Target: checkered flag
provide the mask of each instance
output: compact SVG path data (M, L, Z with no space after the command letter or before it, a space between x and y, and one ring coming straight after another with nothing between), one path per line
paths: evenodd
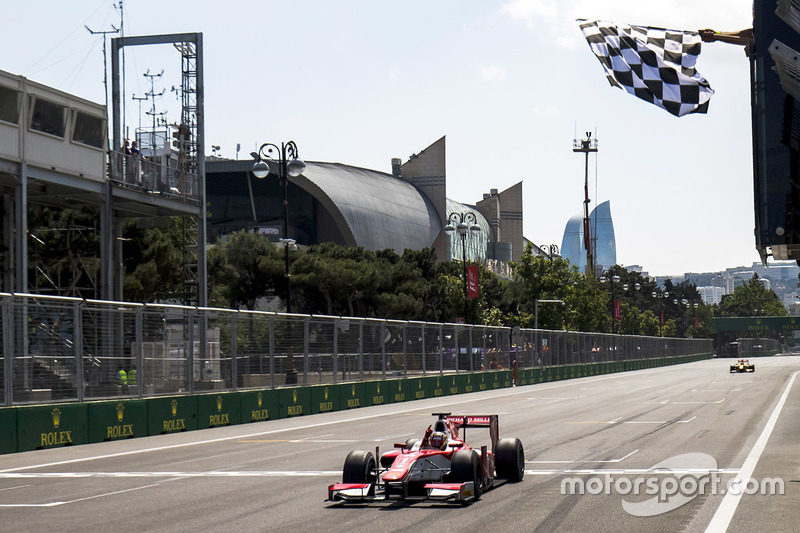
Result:
M593 52L602 64L610 83L679 117L691 113L706 113L710 98L714 92L707 81L695 70L695 63L701 50L701 39L697 31L681 31L639 26L619 25L604 21L589 22L578 18L579 25Z

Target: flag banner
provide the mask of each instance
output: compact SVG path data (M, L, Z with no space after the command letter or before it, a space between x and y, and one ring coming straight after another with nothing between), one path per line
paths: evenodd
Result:
M467 268L468 294L468 298L475 298L479 297L479 273L477 265L468 265Z
M591 49L603 66L610 84L658 106L679 117L692 113L706 113L710 99L714 92L707 81L696 71L695 64L701 50L701 39L698 31L682 31L640 26L620 25L605 21L589 21L578 19L579 25Z
M621 318L621 302L617 300L616 299L613 303L613 309L614 319L616 320L620 320Z

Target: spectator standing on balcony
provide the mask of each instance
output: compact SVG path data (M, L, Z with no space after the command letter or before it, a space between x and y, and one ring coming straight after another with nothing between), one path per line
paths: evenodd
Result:
M142 156L141 152L138 147L136 141L132 141L130 150L130 154L136 159L146 160L147 159Z

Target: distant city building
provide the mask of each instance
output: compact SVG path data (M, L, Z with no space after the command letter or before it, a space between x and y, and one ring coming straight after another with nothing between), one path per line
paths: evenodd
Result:
M700 295L703 303L711 305L720 303L723 295L725 294L724 288L715 286L705 286L703 287L697 287L698 292Z
M589 220L595 267L596 272L603 271L617 264L616 255L616 246L613 222L610 210L610 200L600 204L590 213ZM587 259L584 242L583 219L581 215L577 215L570 218L565 228L561 249L561 255L579 268L580 272L585 272Z

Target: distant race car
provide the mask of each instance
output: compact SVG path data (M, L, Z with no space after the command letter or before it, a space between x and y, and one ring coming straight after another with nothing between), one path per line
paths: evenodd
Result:
M755 365L750 363L748 359L739 359L736 363L730 366L730 373L739 372L755 372Z
M499 438L498 415L453 416L448 413L434 413L438 420L428 427L422 439L410 439L403 443L395 444L395 449L380 455L379 465L372 453L367 451L351 451L346 458L343 469L343 482L329 485L327 500L338 502L360 502L393 499L428 499L465 502L478 500L484 491L493 487L497 478L519 483L524 478L525 458L522 444L518 438ZM485 428L489 430L491 449L486 446L474 449L465 442L466 428Z

